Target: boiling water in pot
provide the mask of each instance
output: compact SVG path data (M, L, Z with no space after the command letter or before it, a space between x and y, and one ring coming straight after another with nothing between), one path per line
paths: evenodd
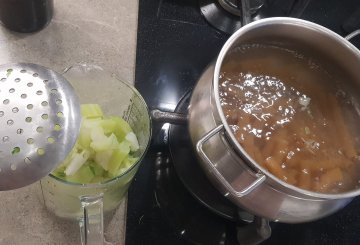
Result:
M337 193L351 190L360 187L359 130L356 126L359 121L356 102L343 86L350 79L338 70L330 69L321 65L315 58L290 49L277 46L257 44L240 46L230 53L221 68L219 88L221 105L225 116L235 136L244 149L255 161L281 180L304 189L325 193Z

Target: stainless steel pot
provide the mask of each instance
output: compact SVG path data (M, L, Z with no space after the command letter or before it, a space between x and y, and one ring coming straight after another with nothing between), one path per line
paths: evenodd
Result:
M333 32L319 25L299 19L278 17L280 18L270 18L254 22L243 27L232 35L222 48L215 65L211 65L202 76L198 82L192 94L189 111L189 126L191 138L200 160L201 165L211 181L220 192L240 207L254 214L271 220L289 223L297 223L315 220L333 213L346 205L356 196L360 194L359 189L339 194L327 194L317 193L301 189L281 181L252 159L243 149L236 139L227 123L220 104L218 87L220 70L223 62L228 52L245 43L262 43L266 42L275 43L287 43L292 46L307 50L327 61L326 64L335 69L342 69L358 83L347 85L355 91L360 91L360 52L347 40Z

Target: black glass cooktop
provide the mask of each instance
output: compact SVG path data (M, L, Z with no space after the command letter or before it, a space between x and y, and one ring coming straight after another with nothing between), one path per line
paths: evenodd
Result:
M196 195L188 190L174 163L180 160L178 156L191 154L186 142L186 125L171 127L154 122L152 144L129 190L127 216L126 245L152 244L156 245L225 244L239 244L236 237L236 229L247 224L230 217L236 210L229 201L219 200L220 205L224 205L225 214L216 212L202 203ZM205 1L191 0L139 0L138 42L137 47L136 76L135 85L144 97L150 108L156 108L167 111L174 111L182 98L189 93L208 64L215 59L222 46L229 36L210 25L201 14L200 3ZM272 236L262 244L360 244L360 199L357 198L342 210L331 216L318 221L301 224L289 224L271 223ZM356 0L312 0L299 17L320 24L344 36L356 28L360 28L360 2ZM271 7L266 16L277 16L286 15L289 6L303 1L275 0L264 2ZM174 154L169 147L173 135L171 129L181 135L179 142L180 153ZM360 48L360 37L353 41Z

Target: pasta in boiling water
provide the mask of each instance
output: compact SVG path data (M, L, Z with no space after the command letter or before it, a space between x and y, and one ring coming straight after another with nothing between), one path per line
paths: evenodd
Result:
M352 190L359 186L360 173L358 132L354 126L359 116L356 111L349 94L344 91L337 80L347 78L332 74L311 58L289 49L266 45L253 45L241 46L232 52L223 64L220 75L219 90L220 100L224 114L236 138L248 154L258 163L278 178L288 183L304 189L324 193L336 193Z

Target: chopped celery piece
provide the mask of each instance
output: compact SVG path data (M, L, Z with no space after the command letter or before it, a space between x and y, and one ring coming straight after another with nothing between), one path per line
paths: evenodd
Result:
M91 132L90 135L92 142L95 142L104 140L104 139L108 137L106 137L102 128L98 126L93 126L95 127L90 128Z
M96 163L100 165L104 170L108 170L108 168L109 162L112 156L113 150L108 150L106 151L96 152L94 159Z
M67 157L58 167L53 173L57 177L73 182L82 183L96 183L103 182L114 177L118 176L123 173L139 160L132 155L139 149L139 143L136 136L127 122L120 117L114 116L108 117L104 116L100 106L96 104L87 104L81 106L82 120L79 136L74 148Z
M128 157L125 162L125 165L127 168L131 166L139 160L139 158L137 157Z
M101 121L100 124L103 130L106 135L110 135L112 133L116 130L117 124L115 120L111 119L105 119Z
M89 163L89 165L95 176L99 176L98 177L103 175L105 172L104 168L103 168L98 164L93 161Z
M63 178L62 179L66 177L66 175L64 171L65 171L66 167L67 166L61 166L57 168L52 174L59 178Z
M128 123L123 119L119 117L110 117L110 119L114 120L116 124L115 131L114 129L114 134L115 134L119 141L123 141L127 133L131 132L132 130Z
M78 139L78 144L79 144L84 148L89 148L91 143L91 137L90 133L91 131L87 128L83 127L83 123L82 126L80 129L80 131Z
M81 113L82 117L87 118L94 118L103 117L103 113L100 106L97 104L82 104L81 107Z
M124 159L124 162L123 160L121 167L117 170L118 171L110 175L111 177L115 177L120 175L126 171L133 165L137 162L139 158L131 157L127 157L129 158Z
M123 161L128 155L130 151L130 145L128 142L124 141L125 142L120 143L119 148L115 149L109 162L108 167L108 172L112 174L116 174L117 171L120 167Z
M94 177L94 175L90 168L91 167L87 165L83 165L75 174L71 176L67 176L66 179L67 180L72 182L81 183L87 183L91 182L91 181Z
M129 132L126 136L125 138L130 144L130 148L132 152L134 152L138 150L139 148L139 144L136 136L133 132Z
M98 137L95 141L94 139L90 145L90 146L94 151L98 152L115 149L119 147L119 144L115 135L113 134L112 134L108 137L104 135L102 136L104 137Z
M68 176L70 175L74 175L81 167L87 160L89 158L90 154L87 150L84 150L80 153L75 153L72 158L69 164L66 168L65 170L65 174Z
M82 124L84 124L81 126L87 129L91 129L95 127L100 127L101 123L103 119L101 118L93 118L91 119L87 118L83 118Z

